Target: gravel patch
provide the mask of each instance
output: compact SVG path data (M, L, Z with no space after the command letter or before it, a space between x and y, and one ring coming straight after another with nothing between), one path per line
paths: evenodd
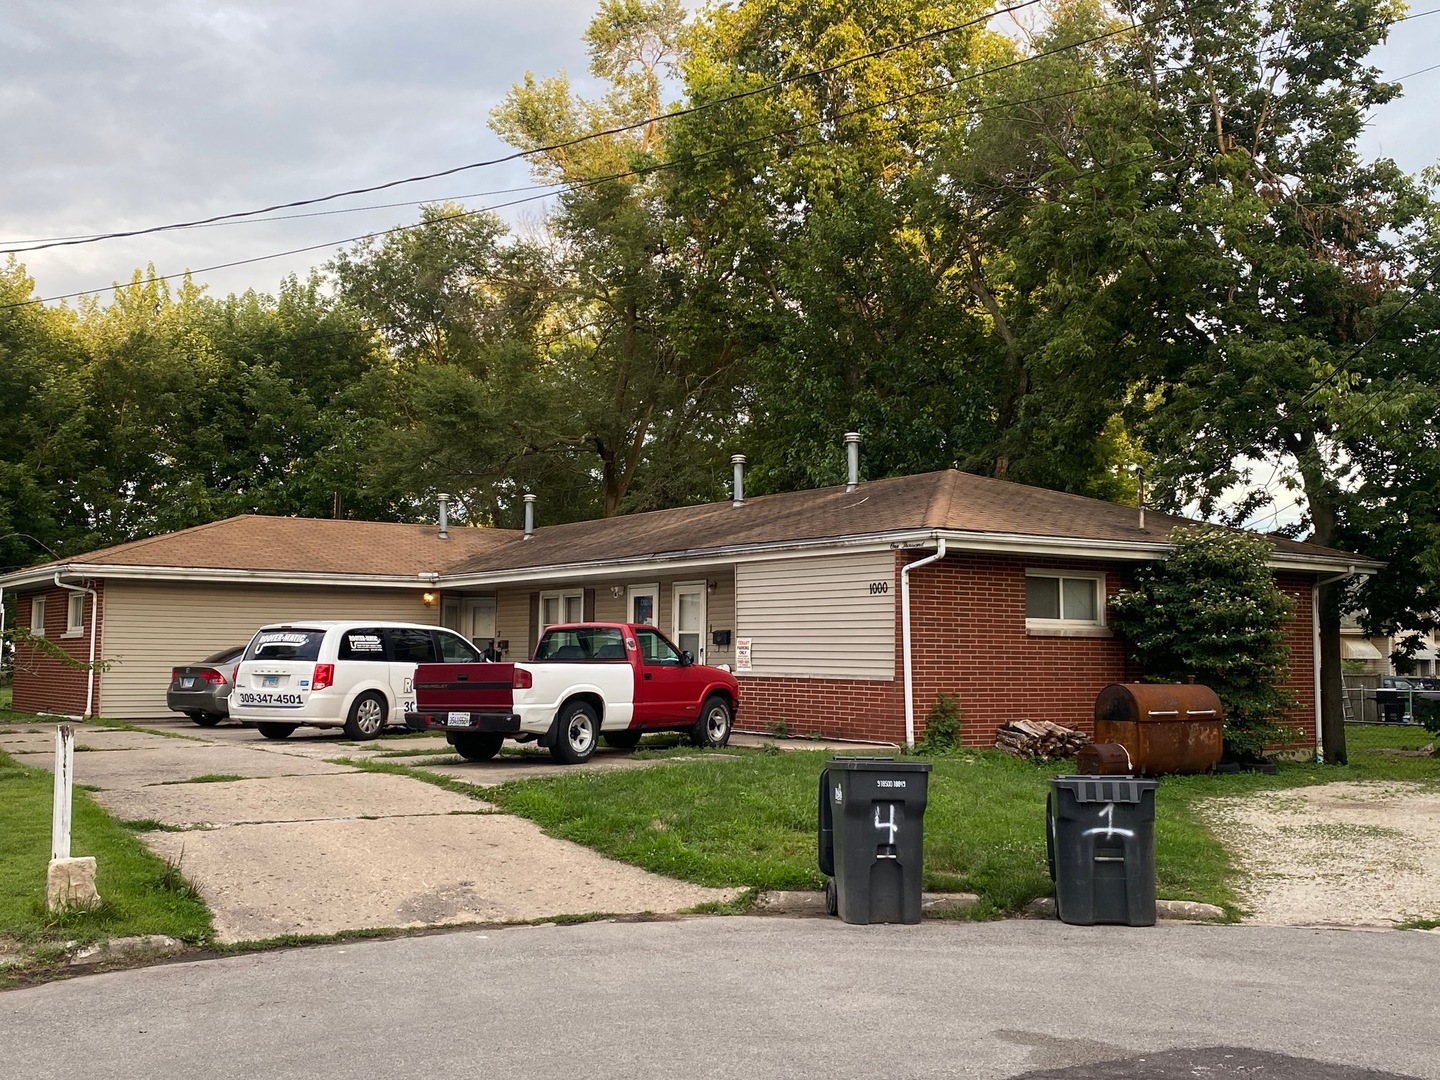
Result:
M1219 800L1206 804L1202 813L1230 848L1243 875L1239 891L1249 922L1271 925L1336 926L1389 926L1415 919L1440 917L1440 792L1424 784L1400 782L1351 783L1342 782Z

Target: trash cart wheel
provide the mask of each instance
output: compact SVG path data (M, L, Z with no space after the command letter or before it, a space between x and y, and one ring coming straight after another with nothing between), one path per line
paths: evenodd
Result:
M825 892L825 902L827 914L831 916L838 916L838 892L835 879L832 877L826 879Z

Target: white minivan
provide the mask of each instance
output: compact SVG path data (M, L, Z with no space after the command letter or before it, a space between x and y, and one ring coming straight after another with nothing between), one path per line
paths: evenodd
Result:
M397 622L308 620L262 627L252 639L234 670L230 707L231 718L258 729L264 738L285 739L299 726L342 727L348 737L359 740L376 738L388 724L403 725L405 712L415 710L413 676L418 662L482 662L483 654L456 632L439 627Z

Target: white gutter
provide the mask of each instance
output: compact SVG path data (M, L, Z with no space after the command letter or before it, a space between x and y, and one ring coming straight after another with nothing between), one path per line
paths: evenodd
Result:
M938 539L936 553L905 565L901 571L902 638L905 704L905 748L913 751L915 729L912 673L911 616L909 578L911 571L944 558L947 542L943 536Z
M635 555L612 559L465 572L424 574L431 584L446 588L483 587L589 578L598 576L707 567L719 562L759 561L779 555L790 557L819 556L835 551L871 551L931 543L943 535L950 550L1132 561L1161 559L1171 548L1165 541L1117 541L957 530L913 529L886 532L732 545ZM47 580L56 571L71 576L160 581L295 585L338 585L385 588L413 587L417 577L411 575L95 564L77 562L39 567L0 577L0 587L15 588ZM1347 565L1356 573L1373 573L1384 565L1373 560L1309 557L1296 553L1274 554L1269 561L1270 568L1321 573Z
M1324 764L1321 672L1321 632L1318 606L1319 602L1319 591L1322 586L1334 583L1354 576L1359 572L1353 564L1346 572L1317 580L1312 587L1312 638L1315 724L1315 760L1317 764Z
M98 594L95 590L79 586L69 585L61 581L60 572L54 573L54 583L59 587L74 593L88 594L91 599L90 613L89 654L86 701L82 720L88 720L93 714L93 705L95 674L95 662L96 644L99 630L98 617Z

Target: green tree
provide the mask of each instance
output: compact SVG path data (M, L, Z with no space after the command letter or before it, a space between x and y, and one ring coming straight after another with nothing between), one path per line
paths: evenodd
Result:
M1294 698L1284 687L1289 651L1284 642L1284 620L1293 612L1293 603L1276 585L1268 566L1272 545L1262 537L1217 527L1176 528L1170 536L1171 549L1162 561L1138 570L1136 588L1116 594L1109 607L1111 625L1125 637L1129 657L1151 682L1184 682L1191 678L1214 689L1227 710L1224 739L1228 757L1255 761L1268 743L1292 734L1277 723Z
M666 196L671 177L655 170L670 162L667 128L659 122L666 80L673 77L684 53L684 8L674 0L604 0L586 34L593 75L609 82L609 93L595 102L576 96L564 75L540 80L528 73L492 115L492 127L511 144L530 152L537 180L568 184L548 222L552 248L565 290L551 312L557 331L545 345L567 407L568 445L586 454L599 476L603 515L670 505L718 493L726 437L735 424L735 352L725 320L715 318L716 299L733 273L714 261L702 223L672 215ZM586 141L552 150L540 149L583 137Z

